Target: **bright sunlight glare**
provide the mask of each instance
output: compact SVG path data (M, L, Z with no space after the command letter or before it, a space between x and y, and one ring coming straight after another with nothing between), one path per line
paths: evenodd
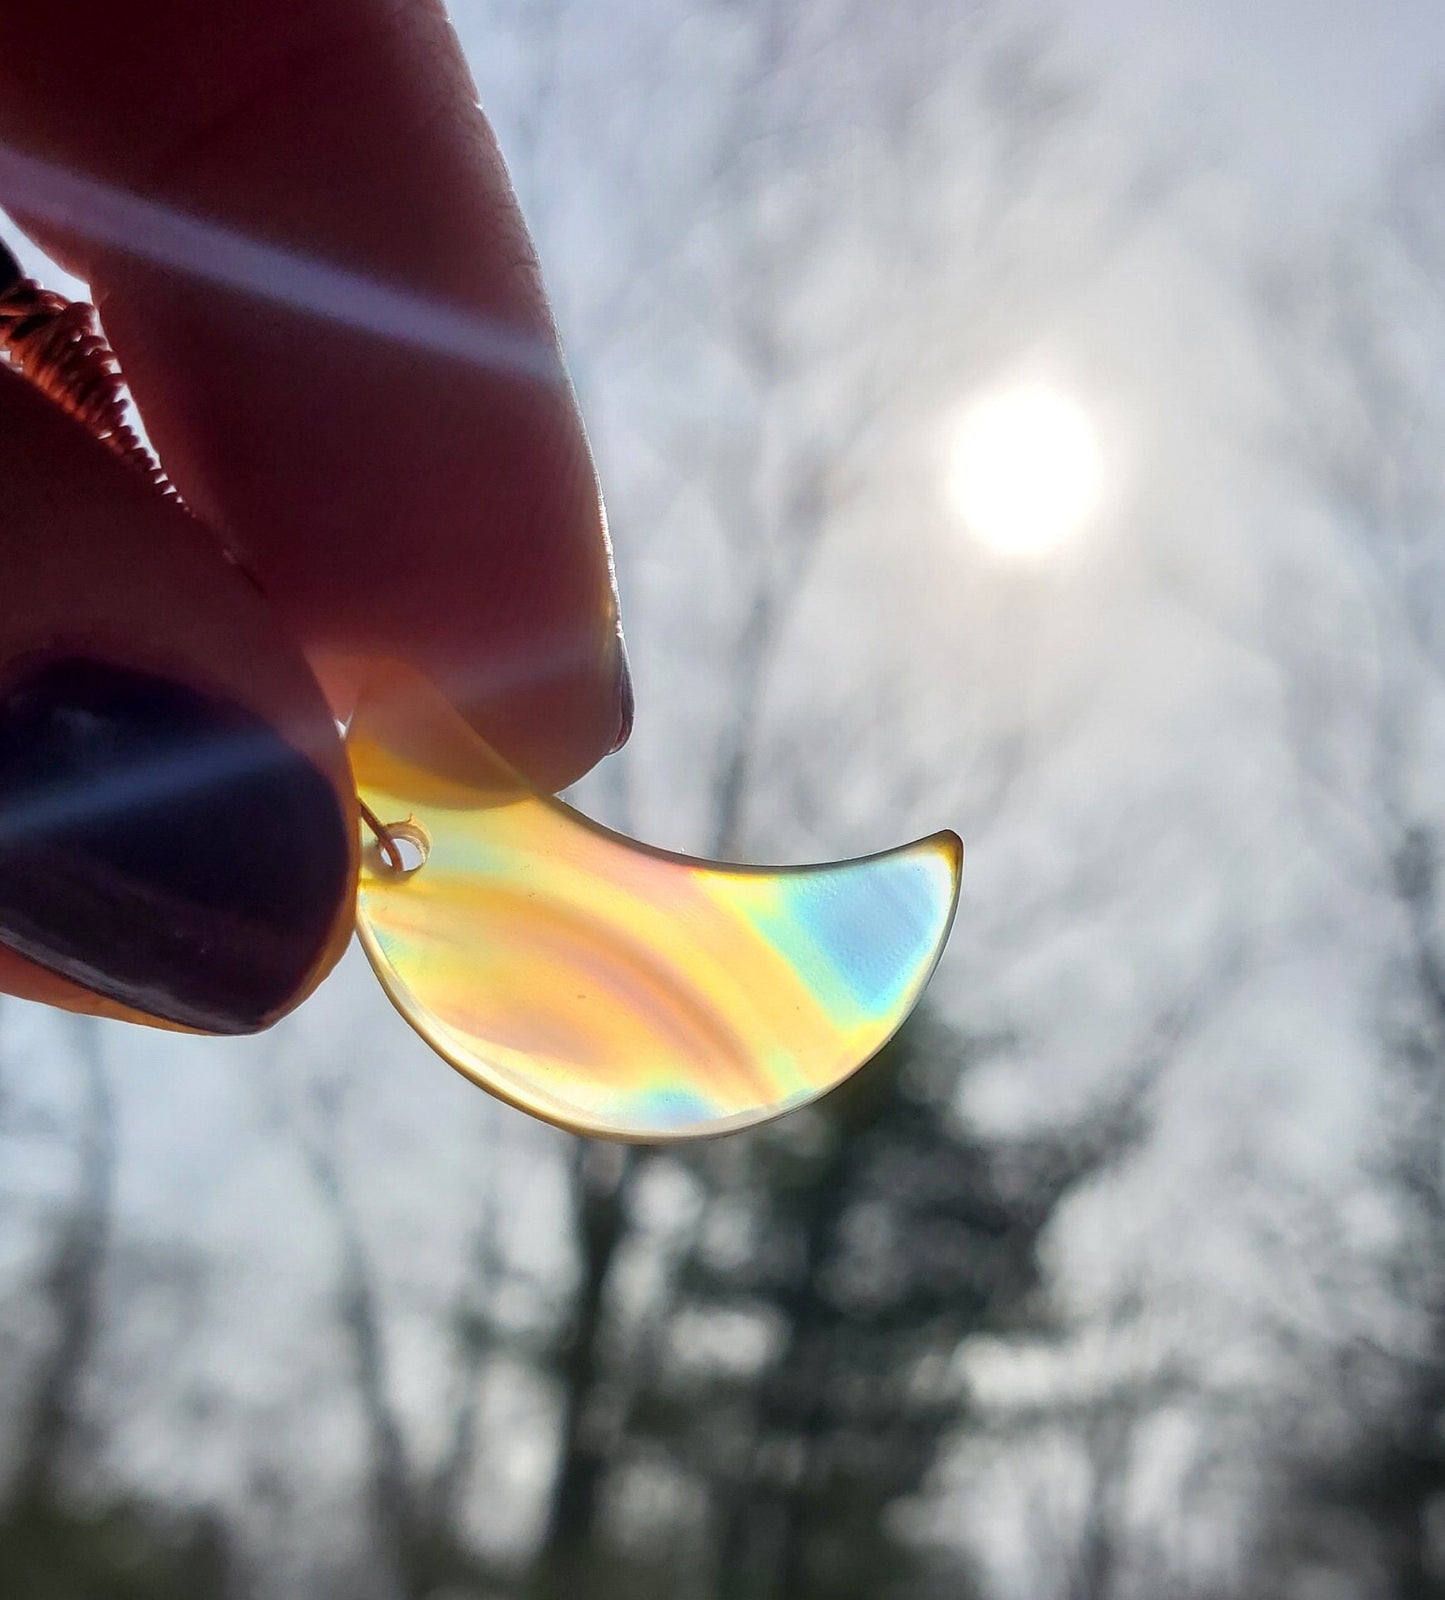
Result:
M1029 384L994 392L979 399L962 414L949 450L946 488L950 503L974 537L999 554L1020 559L1040 559L1057 551L1083 530L1098 507L1103 485L1103 464L1094 430L1084 409L1066 394L1045 385Z

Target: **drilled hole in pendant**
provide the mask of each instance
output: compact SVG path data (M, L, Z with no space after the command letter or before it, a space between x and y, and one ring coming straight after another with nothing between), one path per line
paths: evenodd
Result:
M427 832L421 825L411 821L388 824L387 829L393 844L396 859L391 864L392 870L404 875L414 872L426 862L429 854L431 841Z
M360 803L361 816L375 837L370 848L386 871L395 876L407 876L419 869L427 860L431 844L430 837L424 826L412 816L401 822L382 823L365 803Z

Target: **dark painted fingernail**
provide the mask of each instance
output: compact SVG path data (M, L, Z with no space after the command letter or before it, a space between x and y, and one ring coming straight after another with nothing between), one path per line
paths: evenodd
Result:
M0 294L6 293L22 281L25 275L18 261L3 240L0 240Z
M620 725L618 735L610 753L615 753L626 744L632 732L635 709L635 693L625 639L619 630L618 640L620 675L619 691L620 701Z
M283 1007L307 977L329 936L350 873L346 822L333 789L321 772L251 711L165 678L84 658L64 658L37 666L0 693L0 943L102 995L153 1016L218 1033L252 1032Z

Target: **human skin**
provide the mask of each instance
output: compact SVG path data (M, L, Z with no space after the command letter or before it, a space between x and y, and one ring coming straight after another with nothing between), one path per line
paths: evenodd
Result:
M571 782L627 736L632 707L602 506L584 432L569 388L349 327L316 308L265 303L212 277L180 273L150 252L0 193L38 243L88 283L151 439L191 514L149 492L134 473L13 375L0 371L0 822L7 778L34 746L35 705L4 700L48 658L85 658L183 685L268 729L323 776L331 796L313 816L319 855L336 863L309 891L326 899L313 955L217 1031L249 1031L303 999L340 955L349 933L356 850L355 802L336 725L365 661L397 658L423 671L503 754L545 789ZM556 348L552 322L532 247L454 36L434 0L242 0L223 6L156 0L139 9L90 0L39 6L1 0L0 146L129 195ZM76 962L49 949L45 906L8 915L0 847L0 990L107 1015L146 1011L96 946ZM206 865L208 904L224 902L224 859ZM104 894L115 896L118 855L106 843ZM198 1026L183 996L167 1020ZM49 731L75 727L73 706Z

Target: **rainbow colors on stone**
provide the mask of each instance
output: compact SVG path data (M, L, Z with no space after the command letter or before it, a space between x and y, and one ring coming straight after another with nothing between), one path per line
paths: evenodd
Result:
M383 823L402 823L429 848L424 864L405 875L390 868L367 834L358 894L358 926L367 954L396 1007L438 1052L474 1082L525 1111L580 1133L639 1141L677 1140L735 1130L779 1116L834 1088L881 1047L917 1002L946 941L958 893L962 846L948 831L886 854L831 865L794 868L731 867L658 851L601 828L561 802L532 790L424 682L398 672L362 698L347 742L359 795Z

